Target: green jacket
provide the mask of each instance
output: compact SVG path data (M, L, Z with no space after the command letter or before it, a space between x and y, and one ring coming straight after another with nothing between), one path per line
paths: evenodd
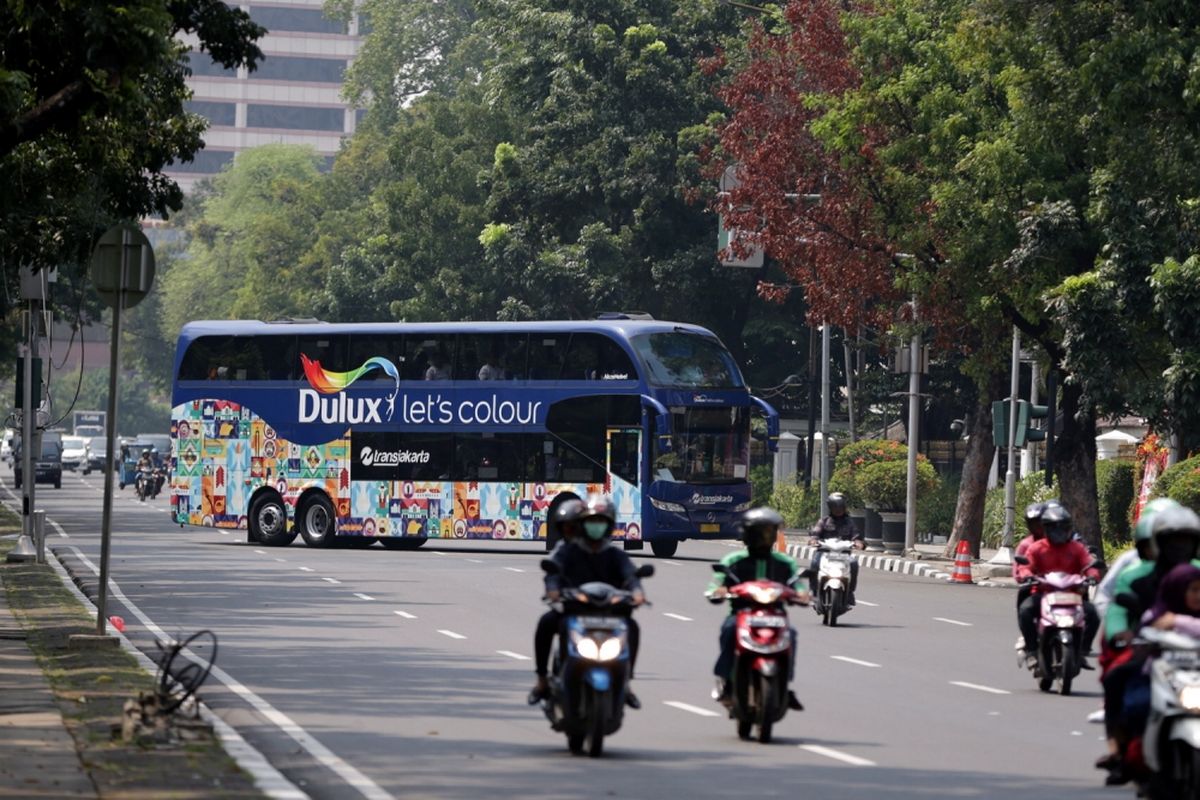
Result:
M732 586L739 582L764 579L790 585L796 578L798 573L797 562L788 555L772 550L767 558L752 557L748 551L744 549L729 554L721 559L720 563L729 568L739 580L733 580L728 576L715 572L705 594L710 594L721 586Z
M1156 572L1157 561L1142 561L1130 565L1118 574L1109 606L1104 619L1104 633L1106 641L1110 641L1117 635L1126 631L1135 631L1140 627L1141 617L1154 603L1162 573ZM1128 595L1134 600L1135 610L1131 611L1118 601L1122 595ZM1195 559L1191 563L1200 569L1200 559Z

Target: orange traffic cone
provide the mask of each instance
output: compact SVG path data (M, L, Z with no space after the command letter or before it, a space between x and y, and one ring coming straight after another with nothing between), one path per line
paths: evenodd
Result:
M969 543L964 539L960 539L957 547L954 566L952 574L952 582L956 583L971 584L973 583L971 566L972 560Z
M776 551L787 554L787 544L785 534L783 528L777 529L777 534L775 546Z

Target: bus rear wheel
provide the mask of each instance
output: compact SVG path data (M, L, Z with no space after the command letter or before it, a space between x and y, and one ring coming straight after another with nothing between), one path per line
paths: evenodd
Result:
M335 526L334 506L324 494L313 494L303 502L296 515L297 525L306 544L311 547L329 547L333 545Z
M678 548L679 540L656 540L651 542L651 549L655 556L661 558L669 558L675 555Z
M282 499L277 493L268 491L257 496L252 503L247 521L251 541L270 546L287 546L297 537L297 531L288 529L286 508Z

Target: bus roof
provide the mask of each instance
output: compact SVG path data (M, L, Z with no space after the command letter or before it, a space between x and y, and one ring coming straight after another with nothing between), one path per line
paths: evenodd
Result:
M615 332L624 338L642 334L682 330L705 335L715 335L703 327L691 324L668 321L633 319L514 322L488 321L332 323L316 321L280 322L266 322L258 320L210 320L187 322L180 331L180 341L184 342L203 335L316 335L333 332L371 334L416 332L465 333L509 333L532 332L555 333L586 332Z

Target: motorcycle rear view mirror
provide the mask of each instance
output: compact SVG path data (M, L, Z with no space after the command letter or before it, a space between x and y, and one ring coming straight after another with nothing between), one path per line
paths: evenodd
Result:
M643 564L637 568L635 573L638 578L644 578L653 576L655 572L655 567L651 564Z
M1014 555L1012 560L1016 563L1024 565L1028 565L1030 562L1026 556L1022 555Z
M543 572L550 574L557 574L560 572L558 564L554 561L550 559L542 559L540 562L540 566Z

